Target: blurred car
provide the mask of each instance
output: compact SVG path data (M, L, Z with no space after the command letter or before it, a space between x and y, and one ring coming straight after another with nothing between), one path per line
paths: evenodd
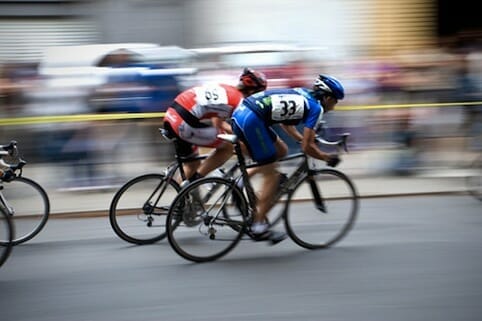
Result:
M52 47L46 49L38 65L34 83L23 94L25 101L20 116L44 116L101 113L152 112L164 112L171 101L184 87L189 85L184 78L195 73L195 69L185 67L194 54L188 50L174 46L161 46L151 43L117 43L113 44L100 44ZM30 149L38 162L48 161L53 162L65 161L78 164L72 168L81 170L80 162L86 170L92 171L92 164L100 161L100 151L113 153L117 144L123 133L129 130L128 124L119 125L111 122L101 124L82 121L76 122L43 122L30 125L23 135L29 135ZM130 138L137 141L136 148L140 148L138 142L142 140L146 155L150 151L147 146L154 146L153 142L143 137L151 137L151 132L158 133L149 126L149 122L142 122L136 133L130 132ZM82 172L71 176L84 176ZM159 137L155 136L157 144Z
M38 85L36 89L28 93L32 114L63 114L99 112L155 112L164 111L169 103L187 84L183 83L182 77L197 72L192 68L185 68L184 63L192 58L193 53L188 50L174 46L161 46L150 43L117 43L115 44L101 44L53 47L46 49L38 67Z

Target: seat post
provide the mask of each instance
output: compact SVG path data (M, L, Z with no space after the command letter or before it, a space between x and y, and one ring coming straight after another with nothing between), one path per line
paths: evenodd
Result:
M247 169L246 163L244 155L242 151L241 144L240 140L237 140L234 144L234 149L238 159L239 168L242 174L243 183L246 189L247 196L249 201L249 207L255 206L253 205L256 204L256 195L255 193L248 174ZM254 207L253 210L255 210Z

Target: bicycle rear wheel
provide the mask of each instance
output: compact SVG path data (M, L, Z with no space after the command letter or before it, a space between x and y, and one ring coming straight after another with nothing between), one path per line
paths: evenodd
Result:
M246 207L246 201L239 188L229 180L217 177L208 177L196 181L185 187L174 200L170 209L166 223L166 228L169 241L173 250L185 259L196 262L205 262L215 260L223 256L236 246L241 239L246 229L246 218L244 214ZM233 195L237 198L238 202L232 202Z
M358 212L359 204L359 200L357 192L354 185L346 175L336 170L330 169L323 169L315 171L298 184L293 192L289 195L289 199L285 209L285 224L288 234L294 242L303 247L309 249L320 249L329 247L338 242L345 237L353 226ZM304 202L296 202L296 211L291 209L294 205L295 200L299 200Z
M109 221L116 235L127 242L140 245L154 243L166 237L165 222L170 205L180 189L178 183L162 174L145 174L132 179L122 186L114 196L110 206L109 215Z
M479 156L472 164L470 170L470 174L466 178L466 183L467 189L470 195L471 195L480 201L482 201L482 156Z
M11 252L13 246L14 232L14 226L11 220L9 215L0 207L0 267L5 263Z
M31 179L20 176L8 182L1 182L1 191L3 198L2 206L7 213L9 213L15 228L16 234L13 240L13 245L17 245L31 239L39 233L44 227L48 220L50 212L50 204L48 196L45 190L37 183Z

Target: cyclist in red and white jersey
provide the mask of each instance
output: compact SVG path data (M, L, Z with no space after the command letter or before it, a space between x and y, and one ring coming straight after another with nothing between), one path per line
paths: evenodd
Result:
M232 144L220 140L217 135L223 133L232 133L231 126L225 121L231 118L234 109L241 105L244 98L266 89L267 83L265 75L250 68L245 68L239 79L238 86L223 84L209 84L191 88L179 94L167 110L164 120L164 127L173 137L177 137L179 141L179 147L178 154L185 157L198 155L198 146L215 148L214 152L203 162L198 161L185 163L184 167L187 178L191 181L206 175L226 162L233 155Z

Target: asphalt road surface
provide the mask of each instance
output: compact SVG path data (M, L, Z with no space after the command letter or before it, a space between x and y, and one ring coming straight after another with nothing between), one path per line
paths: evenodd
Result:
M69 219L51 219L44 230L32 240L14 248L12 255L0 270L0 321L146 321L161 320L174 321L227 320L238 321L263 320L395 321L429 320L446 321L482 320L482 204L469 196L446 196L362 199L360 215L354 228L347 237L329 250L309 251L299 247L288 239L273 247L245 240L226 256L217 261L205 264L190 263L173 252L166 240L147 246L135 246L118 239L111 230L107 218Z

